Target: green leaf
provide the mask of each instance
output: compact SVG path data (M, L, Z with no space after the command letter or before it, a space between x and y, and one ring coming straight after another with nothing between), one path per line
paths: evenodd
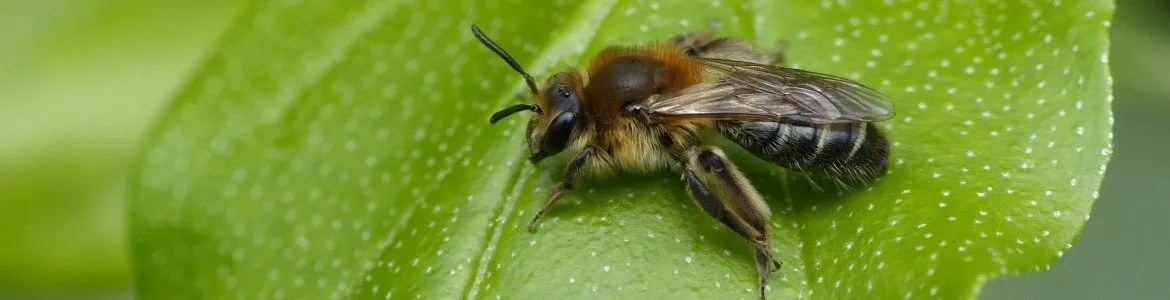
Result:
M133 247L142 297L253 298L504 298L615 297L754 298L755 271L748 244L692 205L675 174L624 175L591 183L566 195L545 220L540 233L522 229L562 171L563 162L533 167L525 161L522 117L488 127L488 114L512 102L523 85L520 78L470 36L469 25L479 24L538 78L578 63L607 45L663 39L682 31L702 29L708 18L720 19L725 34L747 38L769 49L778 38L791 41L791 63L802 68L854 77L893 97L899 117L883 123L893 143L890 174L869 186L850 191L814 191L803 177L763 163L738 149L729 149L772 206L775 253L786 265L769 277L772 298L972 298L987 279L1044 269L1070 247L1088 217L1111 150L1110 83L1106 57L1111 1L941 1L934 3L902 1L711 2L703 4L647 1L303 1L260 1L239 22L163 116L145 146L133 186Z
M182 83L240 5L231 0L185 0L157 2L130 0L83 1L50 3L38 0L0 0L0 46L0 113L0 246L0 296L38 298L66 292L76 297L114 296L129 288L133 278L125 235L125 189L136 144L157 111Z

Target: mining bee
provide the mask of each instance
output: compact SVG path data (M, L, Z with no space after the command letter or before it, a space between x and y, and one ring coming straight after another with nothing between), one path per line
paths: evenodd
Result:
M745 238L754 246L760 297L764 298L767 273L781 268L781 263L772 257L768 225L770 210L752 185L720 149L702 140L703 132L715 132L763 160L797 172L865 183L886 173L888 161L888 140L874 123L894 117L893 103L879 92L846 78L780 66L783 62L783 53L765 53L741 39L715 36L710 30L679 34L663 42L644 45L607 47L595 55L583 69L571 69L552 75L539 87L512 57L473 24L473 36L524 77L534 103L517 104L494 113L490 118L491 124L523 110L535 113L526 126L525 141L532 154L530 160L533 164L564 151L573 157L568 163L563 180L554 187L527 227L534 232L540 219L563 193L579 186L583 177L598 177L624 173L643 173L668 167L679 172L689 194L701 209Z

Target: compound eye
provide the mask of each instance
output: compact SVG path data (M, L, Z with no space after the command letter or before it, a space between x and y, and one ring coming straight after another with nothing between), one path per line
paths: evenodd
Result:
M550 156L560 152L565 148L569 140L575 121L575 113L570 111L566 111L561 113L552 120L543 138L542 145L542 152Z

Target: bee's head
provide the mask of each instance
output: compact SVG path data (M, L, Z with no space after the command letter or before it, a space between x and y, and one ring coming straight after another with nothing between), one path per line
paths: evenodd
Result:
M580 103L580 97L583 86L581 77L571 72L558 73L550 77L542 89L538 89L533 78L522 69L514 59L485 35L476 27L472 25L472 30L477 39L494 52L524 77L536 104L521 103L505 108L493 114L489 121L495 123L504 118L522 111L532 111L536 113L528 122L525 133L526 143L532 152L530 160L534 163L559 153L568 146L584 118Z

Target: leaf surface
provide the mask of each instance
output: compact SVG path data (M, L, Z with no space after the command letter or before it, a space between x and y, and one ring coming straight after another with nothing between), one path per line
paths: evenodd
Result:
M539 79L579 63L607 45L661 40L679 32L703 29L708 19L718 18L723 33L749 39L770 50L780 38L789 41L792 66L855 78L894 98L898 117L882 124L892 141L891 173L873 184L848 191L815 191L803 177L768 165L738 149L727 149L772 206L775 253L786 265L770 276L769 295L774 298L972 298L984 282L999 275L1044 270L1072 244L1088 217L1111 150L1110 79L1106 62L1111 1L941 1L930 3L895 1L708 2L703 4L662 1L269 1L259 1L238 23L157 124L139 162L131 208L139 290L144 297L257 298L510 298L613 297L754 298L755 272L748 244L691 204L676 175L664 172L594 181L567 194L545 219L540 233L527 233L523 227L560 176L563 161L535 167L526 163L521 117L488 127L487 115L514 102L522 80L471 36L469 26L477 23Z

